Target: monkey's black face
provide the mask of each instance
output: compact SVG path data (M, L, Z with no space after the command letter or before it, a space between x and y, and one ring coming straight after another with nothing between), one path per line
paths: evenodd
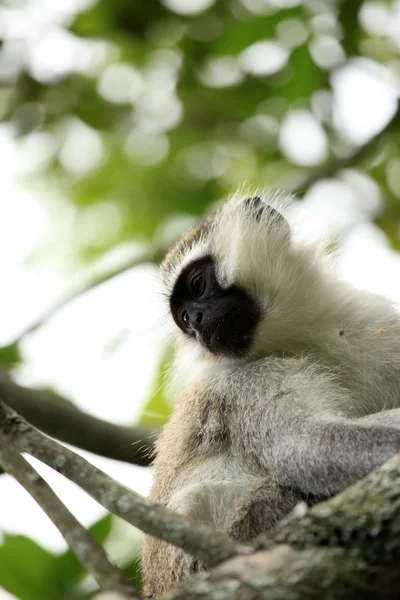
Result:
M212 258L208 257L192 263L181 273L174 287L170 300L170 306L172 315L179 328L190 336L195 337L213 354L237 357L243 356L249 348L256 327L260 318L260 310L255 301L243 290L235 286L223 290L216 279Z

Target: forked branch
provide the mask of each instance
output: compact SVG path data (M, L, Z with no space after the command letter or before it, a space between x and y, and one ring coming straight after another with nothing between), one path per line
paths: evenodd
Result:
M80 456L37 431L0 400L0 427L9 437L19 450L37 458L75 483L109 511L146 533L153 535L184 550L210 566L214 565L229 557L246 550L238 546L232 539L208 526L200 524L194 527L191 521L150 501L120 484Z
M127 598L140 598L138 591L134 588L126 575L109 561L103 549L91 535L77 520L64 505L50 487L30 464L26 461L4 433L0 430L0 465L23 486L49 517L64 537L71 549L89 572L93 575L101 589L118 592Z

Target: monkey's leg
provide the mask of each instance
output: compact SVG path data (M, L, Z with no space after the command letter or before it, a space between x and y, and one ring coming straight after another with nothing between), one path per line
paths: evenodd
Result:
M142 546L142 559L141 557L143 571L146 575L143 591L144 598L153 598L160 597L164 594L172 589L181 581L186 579L189 575L202 569L204 567L198 561L178 548L150 536L145 536Z
M272 527L291 511L297 503L306 499L304 494L281 487L272 477L264 479L261 483L252 486L237 499L228 511L220 528L236 540L243 542L249 541ZM146 580L144 588L144 594L146 598L154 598L167 592L191 574L203 569L204 565L181 550L154 538L146 536L143 544L142 557L143 569L146 573Z
M251 487L241 496L232 508L227 513L225 524L225 529L228 535L241 542L247 542L253 539L260 534L265 532L276 524L283 518L288 515L299 502L307 500L306 496L300 491L287 489L281 486L271 477L264 479L260 484Z

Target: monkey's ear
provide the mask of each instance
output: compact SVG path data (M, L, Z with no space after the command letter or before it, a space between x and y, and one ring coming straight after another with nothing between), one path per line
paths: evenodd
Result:
M290 226L288 222L284 216L277 210L269 205L266 205L266 211L268 211L268 220L271 225L271 229L275 232L274 236L278 235L282 242L289 242L291 234Z
M254 217L258 222L263 217L273 226L280 229L285 238L290 236L290 227L287 221L279 211L262 201L262 199L258 196L246 198L245 204L252 212Z
M267 205L263 202L259 196L247 198L244 202L245 206L249 209L256 220L259 221Z

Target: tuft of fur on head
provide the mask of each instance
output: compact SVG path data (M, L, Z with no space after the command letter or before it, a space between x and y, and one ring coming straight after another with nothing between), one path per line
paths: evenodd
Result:
M278 191L273 192L268 188L253 188L241 188L233 194L213 212L194 226L185 231L175 245L170 249L160 267L160 273L168 294L172 292L174 285L183 268L188 264L193 261L206 256L214 256L221 244L225 245L230 252L240 229L245 225L243 217L246 212L244 205L247 198L257 197L261 198L263 202L276 210L284 217L289 210L294 196ZM247 223L248 227L242 234L251 233L251 227L255 225L250 218Z

